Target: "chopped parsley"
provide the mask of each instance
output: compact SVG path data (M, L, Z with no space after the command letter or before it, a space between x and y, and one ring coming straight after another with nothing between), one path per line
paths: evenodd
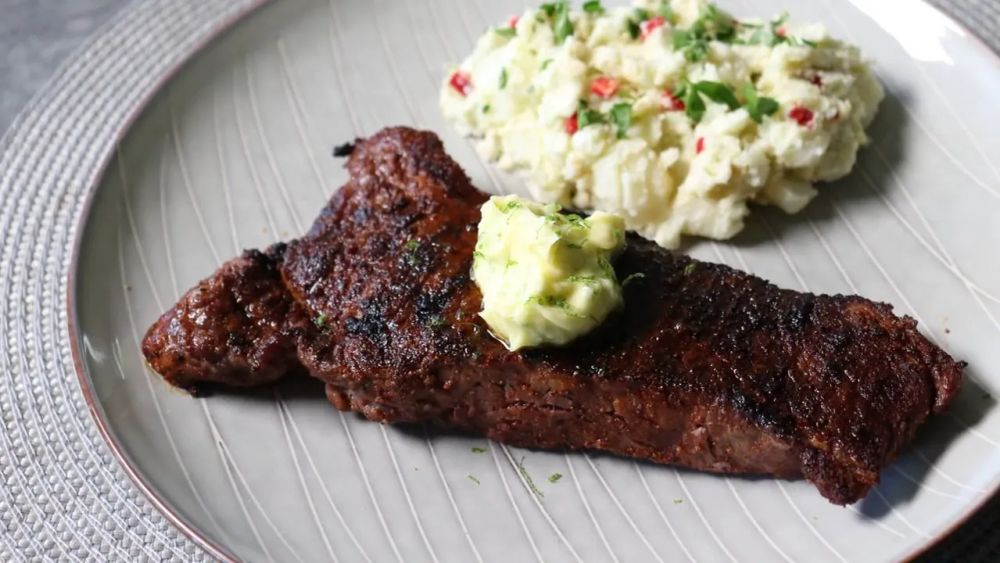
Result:
M668 21L672 20L673 16L673 11L670 5L670 0L661 0L659 8L657 10L658 15L662 16Z
M483 453L487 451L485 448L480 447L476 446L478 447L472 447L471 450L474 453Z
M580 130L588 126L607 122L604 115L599 112L588 107L585 101L581 100L580 99L577 114L577 125Z
M677 498L675 499L673 499L673 503L676 504L681 504L683 503L683 499Z
M628 33L633 40L639 38L642 32L641 27L642 23L650 19L651 15L649 11L643 8L635 8L633 11L633 17L626 20L626 28ZM659 10L660 14L669 19L673 15L669 7L668 2L664 0ZM671 14L663 13L664 8Z
M685 83L674 94L685 103L685 111L688 117L696 122L701 121L706 108L701 94L716 102L725 104L731 109L737 109L740 105L731 87L723 83L710 81L701 81L694 83Z
M714 40L728 43L733 42L736 36L736 28L731 17L720 11L714 5L710 4L703 9L698 18L689 29L675 29L672 33L672 41L673 49L677 51L684 51L687 60L693 62L702 60L707 56L709 42Z
M524 465L524 456L518 461L514 462L517 469L530 491L539 497L544 497L544 494L538 489Z
M553 19L553 30L557 44L562 44L574 31L573 25L570 19L570 13L569 0L560 0L550 3L542 4L541 9L549 18Z
M481 485L481 484L480 480L471 474L467 474L467 478L473 482L477 485Z
M627 103L617 103L612 108L609 115L611 122L615 125L617 137L620 139L625 137L631 124L632 110L631 104Z
M548 477L548 481L551 483L555 483L558 481L562 478L562 474L558 473L554 473Z
M695 270L697 266L696 262L692 261L687 264L682 272L684 276L688 276L692 274Z
M417 239L409 239L403 246L404 254L403 259L406 264L410 266L415 266L419 264L420 260L417 254L421 246L421 241Z
M325 314L321 313L313 319L315 326L321 329L326 328L327 324L328 318Z
M633 19L629 19L626 23L626 27L627 31L632 39L637 39L641 33L640 22Z
M545 70L553 61L554 60L550 58L545 60L541 63L540 70Z
M764 25L749 23L740 23L741 27L754 30L749 36L735 42L753 45L764 45L772 47L785 43L794 46L806 45L814 48L818 45L816 42L789 35L784 31L784 26L788 18L788 14L784 13Z
M583 3L583 8L584 12L591 14L603 14L605 10L600 0L589 0Z
M752 119L760 124L764 115L771 115L777 111L779 107L778 102L772 98L759 96L752 83L747 83L743 91L746 101L745 105Z
M731 87L723 83L710 81L700 81L693 84L694 90L703 94L715 102L726 104L730 110L737 109L740 105Z
M501 69L501 71L498 80L498 85L499 89L503 89L507 86L508 80L508 73L505 67Z
M485 113L489 113L491 110L491 105L489 104L485 104L482 108L482 113L487 114Z
M512 200L506 202L499 208L502 213L508 213L513 210L521 207L521 203L516 200Z
M499 27L493 29L494 33L502 37L506 38L510 38L516 36L517 30L513 27Z

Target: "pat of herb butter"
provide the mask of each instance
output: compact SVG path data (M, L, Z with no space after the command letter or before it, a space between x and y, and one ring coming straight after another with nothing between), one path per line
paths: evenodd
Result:
M613 311L622 306L622 290L611 264L611 258L624 247L624 219L617 215L599 212L585 218L578 215L561 213L558 204L543 205L514 195L490 198L483 206L472 270L473 278L483 294L483 309L480 314L495 335L512 350L548 345L563 345L595 328Z

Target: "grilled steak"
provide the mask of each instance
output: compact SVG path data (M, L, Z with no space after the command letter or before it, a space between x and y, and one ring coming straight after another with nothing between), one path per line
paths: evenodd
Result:
M805 476L833 503L846 504L861 499L929 415L946 407L960 387L963 365L923 338L912 319L893 316L891 307L854 296L819 296L780 289L761 279L721 265L698 262L632 235L614 265L619 277L643 273L624 289L625 307L590 334L566 347L511 352L490 336L479 317L481 294L469 277L480 206L485 200L433 134L395 127L358 142L347 164L351 179L332 199L304 238L237 257L193 289L149 329L142 348L151 366L172 384L193 390L206 383L250 387L293 373L307 373L325 382L328 397L337 409L357 411L378 422L422 422L474 432L517 446L600 450L714 472L771 474L788 478Z

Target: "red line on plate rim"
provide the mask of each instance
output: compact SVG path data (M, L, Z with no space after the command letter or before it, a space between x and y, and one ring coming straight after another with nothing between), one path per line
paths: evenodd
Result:
M235 563L240 560L224 547L220 546L187 520L150 484L133 464L129 456L108 425L84 364L79 340L77 298L79 261L86 228L99 186L106 174L110 164L117 154L117 150L109 150L94 175L88 183L81 211L77 219L67 280L67 328L72 359L83 398L101 436L128 477L162 515L175 527L214 558L231 563ZM115 148L119 145L137 120L146 110L153 99L190 61L218 38L271 0L251 0L251 3L225 18L203 37L197 40L182 57L163 73L130 112L115 133Z

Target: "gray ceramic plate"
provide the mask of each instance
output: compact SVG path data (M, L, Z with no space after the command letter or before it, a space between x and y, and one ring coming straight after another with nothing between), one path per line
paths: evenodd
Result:
M874 139L849 179L829 186L800 217L759 209L745 232L728 244L697 243L689 250L699 258L730 263L793 289L856 293L895 304L899 312L914 315L930 338L969 363L967 386L950 413L933 421L864 501L848 509L830 505L806 483L718 477L602 456L521 451L476 439L402 431L336 413L313 385L196 400L170 389L144 367L137 343L143 331L183 291L243 248L260 247L301 233L346 174L329 154L331 146L390 124L410 124L435 130L480 186L496 191L517 191L519 182L491 171L442 120L435 103L446 63L459 60L486 26L524 8L520 2L475 0L388 1L275 2L236 26L165 85L124 140L95 193L78 242L73 307L84 389L122 462L171 519L217 555L251 560L444 561L890 560L914 554L950 529L995 489L1000 478L1000 415L990 394L1000 389L1000 221L1000 129L1000 62L949 20L924 4L850 1L800 2L735 1L725 6L741 14L768 15L787 7L798 19L819 20L872 56L889 93L872 131Z

